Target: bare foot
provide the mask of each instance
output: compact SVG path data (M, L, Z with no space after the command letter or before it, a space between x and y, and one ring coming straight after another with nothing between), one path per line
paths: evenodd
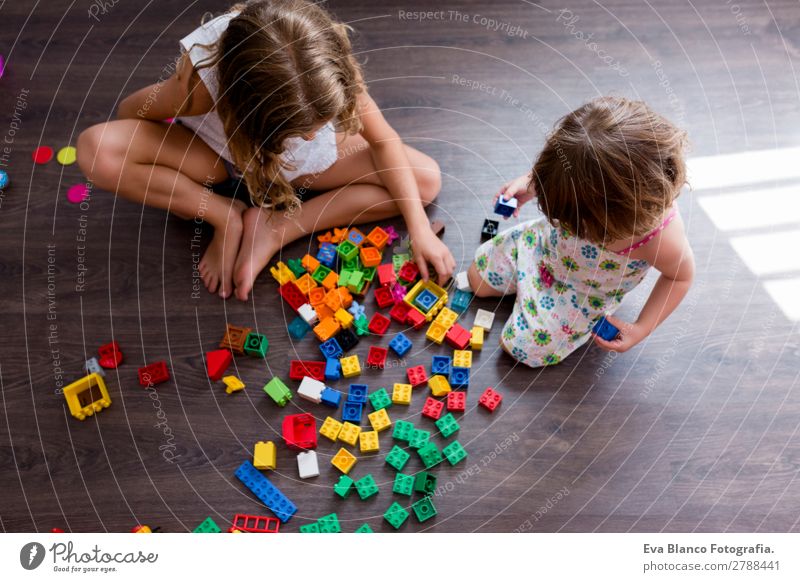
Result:
M247 206L242 202L234 199L227 214L226 221L224 227L215 228L214 236L203 257L199 264L199 271L206 287L210 293L218 293L224 299L230 296L232 291L232 276L236 257L239 249L243 228L243 222L242 215Z
M280 226L281 219L277 213L272 214L268 211L255 207L246 210L243 216L244 230L243 238L234 268L234 276L235 294L238 299L246 301L257 277L270 261L274 254L280 250L283 230Z

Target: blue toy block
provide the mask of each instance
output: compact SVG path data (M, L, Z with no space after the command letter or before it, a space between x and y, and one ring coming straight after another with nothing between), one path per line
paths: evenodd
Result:
M361 245L365 239L364 235L357 229L350 229L347 236L347 240L353 244L357 246Z
M458 313L464 313L468 308L473 297L472 293L466 291L456 290L453 297L451 304L451 309Z
M424 289L418 293L414 299L414 304L418 307L424 312L427 313L431 308L438 300L438 297L428 289Z
M325 387L321 394L321 403L333 408L338 408L340 404L342 396L340 392L329 387Z
M339 358L343 355L343 351L341 347L335 338L331 338L319 344L319 348L324 356L328 359Z
M607 341L612 341L619 335L619 329L609 322L605 317L601 317L594 326L592 331L601 338Z
M347 400L351 402L362 404L366 403L368 398L368 386L363 384L351 384L349 388Z
M289 324L288 329L290 336L295 339L299 340L304 338L306 334L310 331L310 327L302 317L298 316Z
M354 319L358 319L362 315L366 317L365 310L364 306L360 304L356 301L353 301L351 305L347 310L353 317Z
M255 468L249 460L245 460L242 464L235 472L235 476L268 508L284 523L288 521L297 511L297 506L291 501L276 487L271 482L268 478Z
M451 356L444 356L436 355L432 357L431 371L431 375L438 375L449 376L451 372L452 360Z
M400 331L389 343L389 347L400 357L404 356L410 350L412 346L412 342Z
M346 400L343 406L342 413L342 420L356 424L360 424L361 420L363 404Z
M449 382L452 387L457 388L468 388L469 384L469 368L459 367L453 366L449 376Z
M326 365L324 374L324 378L331 381L335 380L339 380L341 377L341 370L340 361L337 359L326 359Z
M319 262L329 268L333 269L335 265L337 257L336 246L330 243L322 243L316 257Z
M511 217L514 213L518 206L518 202L516 198L512 198L509 200L505 200L501 195L497 201L494 208L494 212L505 217Z

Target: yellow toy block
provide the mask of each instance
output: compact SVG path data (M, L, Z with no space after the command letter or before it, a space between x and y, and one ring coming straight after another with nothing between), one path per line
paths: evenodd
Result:
M426 333L426 338L431 341L437 344L442 344L447 333L448 329L444 326L438 322L433 321L430 326Z
M237 392L245 388L245 384L236 376L231 375L221 378L226 387L226 394L232 394L233 392Z
M258 469L269 469L274 470L276 467L276 447L273 441L260 441L255 444L253 458L253 466Z
M354 446L358 440L361 428L358 426L348 422L344 422L338 435L338 439L352 446Z
M309 294L310 290L317 286L317 282L312 278L310 274L307 273L295 281L295 283L300 291L306 296Z
M332 337L339 331L340 327L337 321L331 317L326 317L318 324L313 329L314 333L320 342L323 342Z
M344 448L341 448L332 459L331 463L337 468L345 474L347 474L357 462L357 458Z
M412 386L409 384L395 383L393 388L392 397L392 402L395 404L399 404L410 405L412 393Z
M97 373L93 373L67 386L63 389L63 393L72 416L81 420L110 406L111 400L102 376Z
M431 281L420 280L407 292L403 300L408 306L423 314L426 321L430 322L443 307L446 303L448 298L447 292L442 288ZM437 297L437 301L430 308L427 312L424 312L417 307L414 302L416 298L424 289L432 293Z
M327 292L336 288L338 284L338 274L333 271L327 275L322 281L322 285Z
M349 312L342 308L339 308L335 313L335 318L339 323L342 328L349 328L353 324L354 320L353 316Z
M365 431L360 434L360 450L362 453L377 452L379 451L379 440L377 431Z
M452 390L447 378L441 375L434 375L429 379L428 383L431 390L432 396L437 397L445 396L447 394Z
M314 257L308 254L306 254L301 260L301 264L306 270L309 274L313 273L317 268L320 264L318 260Z
M444 306L434 320L436 322L443 326L448 330L452 327L458 318L458 314L452 310Z
M361 371L361 367L357 354L352 356L344 357L340 359L343 377L348 378L360 375Z
M289 269L287 265L280 260L275 266L269 268L272 275L280 286L290 281L294 281L296 278L293 272Z
M484 328L478 326L474 326L471 331L471 335L470 346L472 350L477 351L482 350L484 339Z
M369 414L368 417L370 423L375 432L380 432L390 427L392 423L388 414L385 408L383 408Z
M453 366L457 367L470 368L472 364L472 352L469 350L455 350L453 357Z
M329 439L335 442L339 435L343 424L330 416L326 418L321 427L319 433Z

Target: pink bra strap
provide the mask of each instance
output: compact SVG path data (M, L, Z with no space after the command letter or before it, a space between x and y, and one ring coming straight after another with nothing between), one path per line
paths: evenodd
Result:
M628 254L650 242L655 236L667 227L677 214L677 207L673 206L667 216L661 224L661 225L649 233L639 241L627 248L615 253L622 255Z

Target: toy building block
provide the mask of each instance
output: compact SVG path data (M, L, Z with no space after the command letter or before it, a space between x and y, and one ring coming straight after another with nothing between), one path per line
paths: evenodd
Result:
M484 333L485 331L483 327L474 326L471 331L470 348L475 351L481 351L483 346L484 340Z
M235 514L232 523L232 529L242 532L255 533L279 533L280 522L277 518L242 514Z
M490 239L494 237L498 234L499 230L499 222L494 220L489 219L485 219L482 227L481 234L481 240L484 241Z
M91 358L87 359L84 365L84 370L87 375L96 373L104 377L106 373L96 357Z
M447 395L447 410L453 412L464 412L466 409L466 392L452 392Z
M333 317L327 317L314 327L313 330L315 335L321 342L329 339L338 333L340 329L339 323Z
M434 306L437 301L437 297L431 291L424 289L419 293L417 294L413 301L415 306L421 310L422 312L426 313Z
M275 266L270 267L270 272L279 285L283 285L287 282L296 280L296 274L289 269L283 262L279 261Z
M428 379L424 366L418 365L406 369L408 379L410 384L414 387L416 387L426 383Z
M453 366L449 378L450 385L454 388L468 388L469 384L469 368L465 368Z
M381 388L371 394L370 394L368 398L374 410L379 410L389 408L392 404L392 400L385 388Z
M396 229L392 226L388 226L383 229L387 235L387 244L391 244L400 237L399 236L396 231Z
M308 272L303 264L302 259L294 258L290 258L287 262L288 269L295 275L295 279L300 277L307 272Z
M415 429L414 425L410 421L399 420L395 423L392 435L392 439L409 442L413 436Z
M365 315L361 315L356 319L355 324L355 331L357 336L364 336L370 334L368 327L369 323Z
M391 287L391 291L392 295L396 302L399 301L404 301L406 294L407 296L407 291L406 287L398 283L396 283Z
M229 394L243 390L245 388L245 384L237 377L233 375L225 376L222 379L226 387L226 393Z
M377 287L374 291L375 299L379 309L382 309L396 304L390 290L385 287Z
M392 492L402 495L411 496L413 492L415 479L413 475L404 474L398 472L395 476Z
M471 337L470 332L458 324L456 323L450 328L445 337L445 339L449 345L459 350L464 350L469 345Z
M431 397L427 397L422 410L422 416L424 416L436 420L440 418L442 413L444 409L444 402L435 399Z
M298 396L317 404L321 402L322 393L326 387L322 382L306 376L302 380L300 386L297 391Z
M305 450L317 448L317 442L316 423L313 415L306 413L299 413L301 414L287 415L284 419L282 425L282 435L286 444L290 449L297 450Z
M410 405L412 394L412 384L395 383L393 388L392 397L392 403L397 404Z
M336 339L339 344L344 352L347 352L356 346L359 342L358 335L354 333L352 329L343 329L336 334Z
M320 245L319 251L316 256L316 260L327 267L333 269L336 262L337 254L337 246L330 243L325 242Z
M491 412L492 412L499 406L502 401L502 396L490 387L488 387L479 398L479 404Z
M101 346L98 350L99 358L99 362L102 367L106 369L115 369L123 362L123 354L117 342L115 341Z
M324 375L325 380L331 381L335 380L339 380L341 377L341 369L339 360L334 358L335 359L326 359L326 365Z
M442 453L451 465L455 465L465 459L468 455L466 451L458 441L454 441L442 449Z
M325 420L320 428L319 433L330 440L335 442L338 438L342 428L342 423L329 416Z
M379 227L374 227L367 236L366 239L369 243L378 249L383 250L389 240L389 236L383 228Z
M301 260L301 264L308 273L313 273L320 265L320 261L314 257L308 254L306 254Z
M436 426L443 438L448 438L460 429L460 426L454 416L449 412L434 423Z
M246 337L244 345L244 352L248 355L255 357L265 358L269 348L268 338L262 334L254 332L250 332Z
M482 309L478 309L475 316L473 325L475 326L482 327L487 333L491 330L495 316L496 315L492 312Z
M363 278L365 282L369 283L373 282L377 273L377 267L373 266L363 266L362 269ZM362 290L362 294L366 294L366 290Z
M343 422L338 438L341 441L353 446L357 443L361 430L359 426L348 422Z
M317 306L324 304L326 294L326 290L322 287L315 287L309 291L308 297L308 301L311 306L315 308L315 312Z
M426 333L426 339L440 345L442 344L447 334L447 328L437 321L433 321L430 325Z
M343 377L348 378L360 375L361 371L360 363L357 355L354 355L346 357L340 359L340 363Z
M415 263L411 261L406 261L402 266L399 271L397 275L398 279L405 284L408 285L415 282L419 275L419 268Z
M371 425L375 432L381 432L391 426L391 420L385 408L383 408L368 414L368 418Z
M424 446L429 442L430 438L430 432L422 429L415 428L411 435L409 441L409 445L411 448L418 449Z
M362 232L356 228L350 228L347 234L347 238L346 240L355 246L360 246L364 242L366 238Z
M273 441L259 441L254 445L253 459L252 463L255 468L262 470L274 470L276 467L276 447Z
M290 360L290 366L289 377L293 380L301 380L305 377L309 377L321 382L324 381L325 362L305 360Z
M372 475L369 473L354 483L359 496L363 501L373 496L379 492L378 487Z
M334 337L325 341L320 344L319 348L323 355L327 359L338 359L343 354L343 350Z
M447 300L447 292L431 280L426 281L420 280L405 294L403 301L424 315L426 321L431 321L444 306ZM417 304L416 299L421 296L424 297L430 297L430 295L435 296L436 300L428 308L428 301L424 302L427 309L423 309Z
M378 282L383 287L390 287L396 283L396 276L392 265L388 263L377 266L377 270Z
M354 487L354 480L346 475L340 475L337 483L333 487L334 491L337 495L343 499L347 498L353 489Z
M432 502L430 495L426 495L411 506L414 513L418 521L422 523L436 516L437 512Z
M193 533L221 533L221 530L214 520L210 517L206 517L193 531Z
M310 277L319 285L323 285L323 283L332 270L327 267L323 265L319 265L313 272Z
M362 264L366 267L376 267L381 264L382 254L380 250L374 247L367 246L365 247L361 247L360 252L360 257Z
M518 206L518 200L513 197L507 200L503 196L500 196L495 204L494 211L495 213L505 217L511 217L514 213Z
M360 451L364 453L379 452L379 440L377 431L362 431L359 437Z
M314 523L305 524L299 527L299 533L320 533L319 528L319 524L316 522L312 522Z
M232 362L232 353L227 349L220 349L206 353L206 364L207 374L211 380L216 381L220 380Z
M157 385L166 382L170 377L166 362L160 361L138 369L138 377L140 385L145 387ZM220 376L212 379L217 380L221 379L221 373Z
M395 252L392 257L392 265L396 275L405 263L410 260L410 254L406 253L399 253Z
M325 303L316 306L315 310L321 323L326 319L331 319L338 324L335 319L334 314L335 312L328 307Z
M456 274L455 279L455 285L457 290L463 291L467 291L471 292L471 287L469 281L467 271L463 271Z
M428 382L431 392L434 397L439 397L446 396L452 390L447 378L441 375L435 375L430 378Z
M427 495L430 495L434 493L436 489L436 476L425 471L421 471L416 474L414 484L414 491Z
M297 309L297 312L309 326L315 325L319 322L319 318L315 309L308 303L305 303Z
M385 459L386 463L394 468L398 471L402 471L410 457L410 454L399 446L395 445Z
M365 282L363 278L363 273L360 271L353 271L348 278L346 287L348 291L354 294L361 294L364 288ZM344 287L344 283L341 282L341 272L340 274L340 285Z
M603 316L595 324L591 332L606 341L613 341L619 334L619 329L611 323Z
M343 473L348 474L357 461L357 459L352 453L341 447L340 450L332 457L331 464L333 465Z
M397 355L401 357L405 355L410 350L412 346L412 342L401 332L400 332L390 341L389 346Z
M265 505L284 523L290 519L297 511L296 505L287 498L278 488L273 485L271 481L254 467L250 461L246 461L235 471L235 476Z
M450 372L452 365L452 358L448 356L436 355L432 357L431 370L431 374L435 375L439 375L448 376Z
M364 523L358 528L353 532L356 533L374 533L374 532L370 526L366 523Z
M360 423L361 419L363 405L357 402L345 401L342 410L342 420L347 422Z
M412 327L416 330L421 329L427 322L426 318L422 313L415 309L409 307L406 317L406 323Z
M327 406L334 408L338 408L340 404L341 400L341 393L338 391L328 387L325 387L321 394L320 398L321 403Z
M384 335L389 326L390 320L381 314L376 312L371 319L369 325L368 330L374 334L380 335Z
M344 241L338 245L336 250L339 257L344 261L349 260L357 256L359 251L358 246L349 241Z
M317 522L319 526L319 533L341 533L342 529L337 515L335 512L317 519Z
M408 314L411 309L412 308L403 302L397 302L392 308L389 313L391 319L402 325L406 323ZM422 318L423 324L425 320L423 316L417 312L417 314Z
M289 323L288 330L291 337L298 340L303 339L308 332L311 328L301 317L297 316Z
M458 367L467 368L471 368L472 364L472 352L468 350L455 350L453 357L453 366Z
M110 406L111 400L103 378L100 374L94 373L72 383L65 387L62 392L69 408L71 415L78 419L82 420Z
M363 315L364 317L366 312L365 307L354 300L351 306L347 310L350 315L355 319L357 319Z
M334 227L333 233L331 242L337 244L347 239L348 229L346 228L338 228Z
M368 397L368 386L364 384L350 384L348 391L347 401L352 402L363 404L367 403Z
M382 369L384 368L388 354L388 350L385 348L377 346L370 346L367 357L366 362L367 367Z
M299 476L300 479L305 479L319 476L319 469L317 455L315 451L311 450L302 452L297 455L297 460Z
M383 515L384 519L396 530L399 529L408 518L410 514L401 505L396 502L394 502Z
M264 391L278 406L283 407L290 401L292 394L289 388L277 377L273 377L263 388Z
M290 281L279 287L279 293L295 312L302 305L306 303L306 298L294 282Z
M349 290L344 287L340 286L330 291L326 295L326 304L335 312L341 308L347 309L352 305L353 299Z
M321 283L322 286L325 290L327 292L334 289L338 286L338 275L335 271L330 271Z
M443 307L437 316L434 321L438 323L444 327L448 330L454 325L458 317L458 313L446 307Z
M247 335L251 332L251 328L235 326L227 323L226 327L226 331L219 345L220 348L226 348L237 353L244 353L244 348L246 343Z
M458 313L464 313L468 309L473 297L473 293L466 291L456 290L454 294L453 298L451 302L451 308Z

